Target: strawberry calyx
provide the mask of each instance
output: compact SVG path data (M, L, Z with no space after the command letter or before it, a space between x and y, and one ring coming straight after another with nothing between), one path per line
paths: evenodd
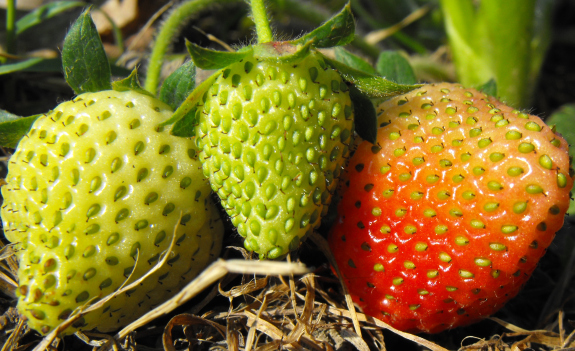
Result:
M269 61L275 61L295 64L299 62L309 55L313 42L309 41L303 45L298 45L291 42L273 42L256 45L253 49L254 53L254 58Z
M348 85L356 86L352 99L356 111L355 115L360 117L362 121L356 121L356 133L366 140L374 142L373 128L376 119L375 112L371 105L366 103L371 98L390 97L408 92L420 86L416 85L398 84L382 77L355 69L344 63L328 57L315 49L337 47L350 43L353 39L355 26L349 2L339 13L311 32L297 39L290 41L270 41L243 47L234 52L224 52L203 48L190 42L185 42L192 60L197 67L209 70L219 70L206 80L206 84L200 84L184 101L165 125L174 124L172 134L184 137L191 137L195 136L193 128L181 128L182 125L189 126L197 124L195 113L191 113L214 81L221 74L229 67L235 63L254 58L258 61L271 61L281 63L297 64L313 53L324 69L331 68L336 70Z
M262 57L269 56L279 56L292 55L298 51L298 47L290 42L275 41L275 42L264 43L257 46L262 51L256 56Z

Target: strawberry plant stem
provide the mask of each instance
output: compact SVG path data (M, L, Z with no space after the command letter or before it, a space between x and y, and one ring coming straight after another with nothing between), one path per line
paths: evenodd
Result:
M253 18L256 28L258 39L259 44L265 43L273 41L273 35L270 26L269 20L267 16L266 8L264 4L264 0L251 0L250 3L252 11Z
M16 20L16 0L7 0L6 23L6 50L8 54L16 54L16 28L15 24Z
M473 0L439 0L444 14L445 25L459 81L465 86L479 86L493 77L497 84L498 95L509 104L517 107L526 108L532 104L533 92L549 41L552 2L532 0L511 0L503 2L496 0L485 0L476 5Z
M158 86L160 81L161 72L165 57L173 40L178 37L179 32L186 22L190 20L194 15L211 5L219 3L232 3L240 1L238 0L191 0L183 3L171 11L162 25L157 35L148 64L147 73L144 88L156 96Z

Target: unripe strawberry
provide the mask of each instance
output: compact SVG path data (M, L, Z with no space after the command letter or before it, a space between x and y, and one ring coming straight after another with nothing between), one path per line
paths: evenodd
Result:
M223 205L244 241L245 249L259 253L260 258L279 258L294 250L320 223L321 218L326 212L347 156L353 130L353 113L347 85L336 71L326 66L322 58L313 51L296 63L283 62L279 59L250 57L226 68L205 94L197 112L199 123L196 133L205 175L209 178L212 189L220 196Z
M374 316L402 330L431 333L471 323L495 312L519 292L563 223L573 182L567 143L538 117L520 112L473 89L466 89L458 85L445 83L426 86L385 102L378 107L380 128L376 145L364 141L350 160L348 187L339 206L339 217L330 234L330 245L352 296L366 314Z
M4 199L1 213L6 237L16 245L16 253L19 263L18 309L28 320L29 326L44 334L56 327L76 309L112 293L125 283L136 280L148 272L165 253L175 235L175 244L165 265L136 288L111 300L100 310L87 314L64 333L95 328L103 333L125 325L175 293L199 273L220 252L223 229L217 210L209 197L210 189L202 174L191 140L175 137L157 126L173 114L169 106L152 97L134 92L102 91L80 95L73 100L63 103L47 114L38 118L28 133L20 142L9 162L9 171L2 192Z

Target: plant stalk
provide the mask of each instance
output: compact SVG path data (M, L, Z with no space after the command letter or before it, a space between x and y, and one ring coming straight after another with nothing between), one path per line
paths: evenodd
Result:
M273 41L273 35L271 29L269 20L267 14L266 8L264 4L264 0L251 0L250 3L252 11L253 18L256 28L257 35L259 44L267 43Z
M212 5L217 4L238 2L241 0L191 0L183 3L171 11L159 31L152 49L151 55L148 64L146 78L144 88L154 95L157 95L157 91L160 80L162 67L169 48L173 40L178 37L181 29L194 15Z
M7 0L6 19L6 50L8 54L15 55L16 53L16 0Z
M526 0L482 0L477 6L473 0L440 0L444 16L446 29L459 81L466 86L479 86L491 79L495 79L499 97L509 105L520 108L527 108L532 105L533 92L548 45L550 29L550 1Z

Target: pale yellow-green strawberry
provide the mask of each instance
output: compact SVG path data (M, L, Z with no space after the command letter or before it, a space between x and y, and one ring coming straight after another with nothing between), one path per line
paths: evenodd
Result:
M101 309L86 315L64 333L94 329L104 332L113 330L125 325L177 292L220 253L223 227L217 211L209 196L211 188L204 178L190 139L174 137L157 125L172 115L170 107L155 98L135 92L102 91L95 93L86 93L60 105L36 121L29 132L20 142L9 162L9 172L2 190L4 201L1 211L5 235L15 245L19 266L18 310L27 318L30 327L44 334L52 330L78 308L112 293L127 281L131 282L146 274L161 258L174 238L175 243L165 265L135 289L112 299Z

